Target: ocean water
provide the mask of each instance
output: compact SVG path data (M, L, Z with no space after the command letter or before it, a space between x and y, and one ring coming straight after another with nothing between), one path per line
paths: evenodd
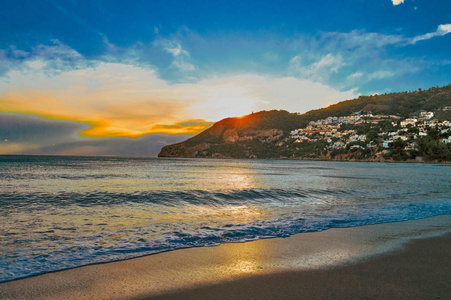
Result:
M180 248L216 245L229 242L240 242L273 237L284 237L303 232L320 231L330 228L356 226L416 219L451 213L451 167L438 165L339 162L309 162L305 161L182 159L26 156L0 156L0 282L89 264L126 259Z

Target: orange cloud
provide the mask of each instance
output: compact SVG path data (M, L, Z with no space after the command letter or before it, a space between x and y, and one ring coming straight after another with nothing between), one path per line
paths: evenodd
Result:
M103 111L98 110L86 111L82 108L73 107L66 107L49 93L45 94L35 91L25 91L20 94L9 93L0 99L0 112L5 113L16 113L34 115L50 120L65 121L73 121L87 124L90 128L80 131L79 136L89 138L131 137L135 138L152 133L177 134L196 134L210 127L214 123L199 119L170 123L171 118L164 117L171 114L172 105L154 105L147 103L112 104ZM157 124L161 122L164 124Z
M177 124L167 125L156 125L152 126L150 133L156 133L177 134L197 134L205 130L213 125L213 122L208 122L204 120L190 120L192 121L182 122Z
M188 133L196 133L207 127L203 125L197 125L187 124L186 128L180 125L182 120L188 120L192 118L186 110L190 103L182 99L169 87L165 81L159 80L152 71L128 65L103 63L96 67L80 70L73 70L50 76L39 73L41 64L33 63L30 68L35 64L39 67L34 71L22 72L14 71L10 73L6 82L0 82L0 88L3 92L0 96L0 112L18 113L36 115L47 119L82 122L92 127L79 133L84 137L138 137L149 133L162 132L169 134ZM157 124L175 124L170 126Z
M113 137L138 137L151 133L180 134L195 134L209 127L212 121L218 121L223 118L240 116L264 109L284 109L295 112L302 112L355 96L354 91L341 92L317 82L291 77L278 77L247 74L208 78L189 83L173 84L159 78L155 70L151 68L119 63L103 62L77 69L63 70L53 70L46 61L36 59L24 62L22 69L11 70L4 76L0 78L0 112L28 114L52 120L73 121L86 124L90 127L80 132L80 136L96 138Z

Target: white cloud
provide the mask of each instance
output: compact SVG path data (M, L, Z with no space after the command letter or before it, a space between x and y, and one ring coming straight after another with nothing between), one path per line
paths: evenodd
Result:
M78 52L72 48L62 43L58 39L53 39L49 45L42 44L32 47L31 51L27 52L16 48L14 45L5 50L0 49L0 76L9 70L15 70L29 67L28 64L33 61L45 61L46 69L42 71L49 75L68 70L87 67L89 65L93 65L97 62L87 60Z
M347 79L352 80L356 80L361 78L364 74L362 72L358 71L359 72L356 72L348 76Z
M413 38L410 43L413 44L414 44L419 41L423 40L427 40L434 37L439 36L443 36L451 32L451 24L442 24L440 25L439 25L436 31L431 33L427 33L423 35L418 36Z
M188 116L184 112L189 103L184 103L171 88L166 81L159 79L154 69L118 63L100 62L93 66L56 72L48 72L50 62L43 59L34 59L26 62L24 68L9 71L0 80L0 110L4 111L33 114L55 119L78 121L102 127L102 133L97 134L134 136L142 134L149 130L150 126L156 124L176 123Z
M82 55L75 50L56 39L51 40L52 45L45 45L41 44L33 48L34 55L35 55L48 60L59 59L70 60L81 59Z
M408 73L414 73L419 71L426 63L418 58L394 58L387 56L386 48L393 45L397 48L406 46L411 40L401 35L388 35L360 30L354 30L350 32L329 32L320 34L317 38L309 40L300 40L295 46L300 50L299 54L293 57L289 62L288 71L290 75L323 83L328 86L332 86L342 90L351 90L357 86L362 86L372 82L388 78L396 78ZM441 26L440 32L445 32L448 28Z
M203 99L190 109L196 111L203 111L203 118L210 119L218 119L230 116L237 116L247 114L253 111L276 109L283 109L292 112L305 112L309 110L327 106L336 102L357 97L358 95L354 90L344 91L340 91L334 88L321 83L306 79L291 77L266 76L254 74L244 74L240 75L230 76L203 80L191 86L200 92L199 99Z
M399 35L388 35L372 32L366 32L363 30L354 30L350 32L330 32L324 33L319 41L322 47L326 47L325 51L333 53L337 50L344 50L353 51L360 50L377 49L382 48L388 45L393 45L403 41L403 37Z
M25 51L17 49L15 46L10 46L9 49L10 52L12 57L15 59L19 59L26 58L29 56L29 53Z
M368 75L369 79L380 79L389 78L395 76L396 74L395 72L388 70L378 70Z
M0 110L4 112L26 113L53 119L77 121L95 126L92 130L84 131L89 136L137 136L151 132L153 126L164 124L176 124L187 120L200 119L211 121L217 121L223 118L243 115L264 109L284 109L294 112L303 112L357 96L354 90L341 91L310 79L303 79L286 76L272 76L253 74L240 74L229 76L208 77L188 83L173 84L161 78L154 68L137 66L130 63L104 62L99 61L87 63L71 49L61 48L42 49L43 57L33 57L24 61L23 67L9 70L0 80ZM338 69L342 64L340 58L331 55L327 55L313 64L313 70ZM79 67L70 69L62 69L54 65L54 59L46 59L55 56L60 57L76 57L80 62ZM182 49L172 51L179 56L184 56Z
M195 70L195 66L187 61L190 57L189 51L184 50L179 42L173 40L161 39L153 43L160 46L167 52L173 55L174 59L172 63L171 62L171 67L175 68L182 72L189 72Z
M171 66L183 72L187 72L196 70L194 65L187 62L183 59L177 58L172 62Z
M403 1L405 0L392 0L394 6L398 5L405 2Z
M289 68L292 73L304 78L316 81L322 82L326 81L329 76L333 73L337 73L341 67L347 66L340 54L334 55L329 53L316 61L308 65L304 64L303 60L301 55L297 55L290 60L290 64Z
M316 72L321 71L327 70L330 72L337 73L339 68L340 68L346 65L343 61L342 57L339 55L333 55L329 53L327 55L317 62L313 63L310 67L311 70L316 73Z

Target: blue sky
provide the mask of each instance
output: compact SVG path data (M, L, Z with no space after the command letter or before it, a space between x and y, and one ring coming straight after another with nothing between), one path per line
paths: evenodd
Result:
M155 155L161 145L183 139L204 129L224 117L238 116L265 109L285 109L292 112L303 112L362 95L414 90L450 84L451 73L451 1L394 0L308 1L85 1L39 1L3 0L0 12L0 118L4 118L0 125L0 153L109 155L118 154L117 147L125 140L141 149L129 155ZM37 143L32 134L39 135L55 136L50 143ZM20 132L10 124L14 118L24 122ZM67 124L67 136L62 137L62 131L50 128ZM34 122L44 122L45 126L27 126ZM154 137L157 142L146 152ZM33 132L32 128L39 128L40 132Z

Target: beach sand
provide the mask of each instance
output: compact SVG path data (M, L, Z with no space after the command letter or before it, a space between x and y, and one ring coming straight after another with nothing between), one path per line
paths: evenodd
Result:
M322 232L298 234L288 238L277 238L241 243L224 244L219 246L184 249L123 261L88 266L21 279L0 284L0 299L7 299L451 299L451 216L447 215L428 219L358 227L326 230Z

